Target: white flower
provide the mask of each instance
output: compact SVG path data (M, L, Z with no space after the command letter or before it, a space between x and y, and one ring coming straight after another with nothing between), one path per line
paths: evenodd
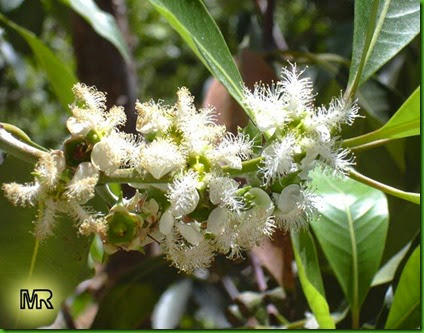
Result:
M311 112L312 103L314 98L312 87L312 81L308 78L300 78L304 71L298 72L295 64L290 66L290 68L285 67L282 69L281 76L282 80L278 82L278 84L283 92L283 99L285 103L285 110L292 119L297 119L307 112Z
M112 131L109 135L102 138L101 141L95 144L91 153L91 161L95 167L109 175L121 167L130 164L135 164L133 160L138 148L135 138L130 134L116 131Z
M196 245L189 245L184 242L179 234L174 232L167 235L164 242L162 244L164 252L168 260L170 260L175 267L190 274L196 269L204 269L210 265L214 257L213 248L208 241L204 240Z
M171 171L175 171L181 169L185 163L185 157L178 148L176 144L169 140L160 138L145 146L141 147L140 152L140 166L148 171L154 178L159 179Z
M66 166L64 157L62 152L53 151L42 156L36 165L34 173L35 177L34 183L22 185L14 183L3 185L3 189L7 198L14 204L24 206L29 205L33 206L38 204L38 214L37 218L34 222L35 226L35 235L37 239L42 240L51 235L55 224L55 220L58 213L63 213L75 219L80 223L90 219L94 219L97 217L92 212L81 207L79 203L83 203L90 199L94 194L94 188L98 179L98 172L91 164L87 162L80 164L73 178L68 184L64 184L62 174ZM62 192L62 187L66 188L65 192Z
M7 199L11 202L16 206L33 206L37 203L38 199L42 194L42 188L39 182L30 183L24 184L19 184L15 182L11 183L7 183L3 184L2 188Z
M233 211L239 212L244 206L243 200L237 195L237 191L239 186L238 182L228 177L211 177L209 184L209 197L212 204L227 208Z
M160 132L165 132L169 129L172 124L171 110L170 110L163 106L152 101L145 103L140 103L138 100L135 107L138 114L136 126L137 131L143 134L155 133Z
M275 195L278 209L275 214L281 228L285 230L285 231L292 230L296 231L307 226L309 219L312 217L316 210L315 206L316 202L316 198L309 189L303 188L297 184L291 184L284 188L280 195Z
M219 236L220 235L224 233L228 224L231 214L231 213L227 208L215 207L217 208L213 209L209 215L207 222L207 230L214 234Z
M320 162L323 166L325 171L331 169L334 175L340 174L343 175L347 174L350 167L355 164L353 155L350 155L350 150L348 149L340 148L340 144L337 137L332 138L326 142L320 141L319 137L303 140L303 147L306 152L305 156L301 162L301 167L305 172L301 173L301 178L306 179L307 177L307 172L315 167L316 161Z
M263 161L263 165L260 169L264 175L265 184L269 184L278 179L286 175L291 172L295 171L296 166L293 160L293 155L297 153L296 148L296 142L295 138L293 134L288 134L282 139L274 142L269 146L264 149L262 153Z
M272 201L266 192L258 188L254 188L249 191L253 208L238 213L232 212L226 208L217 207L209 215L207 223L207 230L215 235L213 244L218 251L226 255L230 258L240 257L243 250L247 250L256 245L262 242L264 238L270 237L275 229L275 223L272 215L274 208Z
M237 235L237 229L238 219L239 215L232 212L226 208L216 207L210 214L207 221L207 230L215 235L215 237L213 241L213 245L218 252L225 254L230 258L236 258L241 257L241 253L242 249L240 247L236 242Z
M175 177L173 181L169 186L167 196L171 205L170 210L174 216L179 217L186 215L194 211L199 201L200 197L198 192L196 188L198 184L198 175L193 171L191 170L186 173L182 175Z
M346 102L341 95L339 98L334 97L330 103L328 110L322 107L318 109L317 113L312 119L315 123L320 125L322 124L327 126L330 128L335 128L339 130L342 124L352 125L354 121L357 117L362 117L358 114L359 108L356 102Z
M67 189L65 193L66 197L70 199L74 199L83 204L89 200L94 197L94 190L99 178L99 171L89 162L84 162L79 164L77 169L71 181L67 185Z
M280 85L272 83L270 86L258 83L255 85L252 93L247 87L244 87L244 102L248 108L254 111L256 123L260 131L264 132L271 129L282 128L288 120L287 114L284 111L286 103L283 97L283 92Z
M198 245L204 238L203 234L200 231L200 224L196 222L189 223L177 222L176 227L179 232L183 238L193 245Z
M91 209L90 208L86 208L77 203L77 201L74 200L66 202L66 200L56 207L61 212L66 214L71 217L76 221L78 225L80 225L85 222L86 223L94 223L99 218L98 214Z
M49 198L49 199L45 200L43 204L39 208L38 216L35 222L35 230L34 232L37 239L41 240L45 239L53 234L53 229L56 221L57 209L56 203L53 199Z
M178 98L176 106L176 115L175 117L176 125L182 134L182 144L188 152L194 155L199 155L212 146L221 139L225 132L225 127L215 124L215 110L212 108L204 108L197 111L193 103L194 100L187 88L183 87L177 92Z
M351 166L355 165L355 160L354 156L350 154L350 150L346 148L346 149L334 147L329 147L327 146L322 148L320 151L320 161L324 162L327 165L333 170L333 174L336 175L338 174L347 175L348 171Z
M46 191L55 189L60 177L66 166L66 163L64 155L62 151L51 151L50 153L42 155L42 156L36 166L34 172L38 181L44 187Z
M78 106L74 104L71 109L73 116L67 120L67 127L70 132L75 135L87 135L90 130L94 130L98 132L102 135L106 135L114 128L124 124L126 120L126 116L123 108L115 106L110 109L109 112L106 112L106 97L104 93L100 92L94 87L90 87L78 82L73 88L73 90L76 100L82 102L82 107Z
M274 218L271 214L272 214L273 209L269 209L262 207L256 206L247 211L243 211L239 218L239 223L237 227L237 236L235 241L240 248L244 250L248 250L254 246L259 244L266 238L271 237L271 236L275 230L276 226Z
M196 109L194 105L194 98L186 87L180 87L177 92L177 96L176 113L177 121L182 122L187 118L192 115L196 112Z
M242 169L242 161L250 157L252 153L253 142L249 140L249 136L242 133L240 133L236 136L231 133L227 133L226 135L215 149L208 152L208 156L213 163L225 164L229 166L230 168L239 170Z
M108 227L106 219L103 217L94 217L94 216L91 218L85 219L80 225L78 230L81 235L83 235L87 236L91 234L98 234L102 239L106 239Z
M43 154L40 158L35 167L34 173L35 175L35 180L33 183L21 184L14 183L4 184L2 187L6 197L15 205L28 206L28 205L33 206L38 202L42 201L48 194L50 192L55 191L58 182L66 166L66 164L63 152L59 151L52 151L49 153Z
M175 219L170 210L168 208L162 215L159 221L159 231L165 236L171 233L175 224Z
M281 74L281 80L268 86L263 84L255 84L253 93L245 87L244 90L244 102L248 108L252 109L255 115L255 120L258 127L262 132L278 128L281 129L289 122L296 119L304 118L305 114L312 111L312 104L314 97L312 90L312 81L308 78L300 78L303 72L297 73L296 66L292 64L290 68L283 68Z

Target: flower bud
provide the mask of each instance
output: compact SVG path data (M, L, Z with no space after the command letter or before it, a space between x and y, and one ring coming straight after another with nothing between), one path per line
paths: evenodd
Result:
M256 207L265 208L268 214L272 214L274 207L273 203L270 197L266 192L259 188L253 188L250 189L247 193L250 198L251 196L251 201Z

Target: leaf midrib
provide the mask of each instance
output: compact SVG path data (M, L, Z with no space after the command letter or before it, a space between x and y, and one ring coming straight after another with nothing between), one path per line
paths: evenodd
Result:
M356 239L353 224L353 222L349 206L344 203L345 211L348 219L349 233L351 239L352 255L353 284L352 289L352 312L359 307L358 300L359 283L358 278L358 261L357 254ZM325 180L329 186L335 190L344 197L346 197L345 193L326 178Z
M165 7L161 6L162 10L167 11L168 15L173 17L174 21L178 23L181 29L194 41L196 46L201 49L204 53L208 55L215 65L220 71L223 75L226 78L233 88L238 95L238 99L240 99L242 95L241 91L230 76L228 76L226 72L219 63L220 62L216 62L214 57L212 57L210 53L203 47L201 43L199 43L198 39L190 34L190 32L188 31L177 17ZM210 71L212 70L209 67Z

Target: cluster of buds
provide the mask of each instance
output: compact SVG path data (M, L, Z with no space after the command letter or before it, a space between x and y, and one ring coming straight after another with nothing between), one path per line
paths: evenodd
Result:
M343 174L354 161L348 157L349 150L341 149L336 135L342 124L352 124L358 110L356 104L347 104L340 98L333 99L328 108L314 107L311 80L304 78L293 67L282 70L282 80L269 86L257 84L253 92L245 88L245 106L253 111L258 130L255 138L241 131L236 135L227 132L224 126L216 124L213 108L196 109L193 98L186 88L178 89L176 105L170 106L151 101L144 103L136 102L138 135L127 134L118 129L127 121L122 107L106 108L106 96L94 88L79 84L74 86L75 103L71 107L72 115L66 123L71 136L64 144L63 151L53 151L44 155L36 165L34 183L22 185L14 183L2 186L6 196L16 205L38 205L39 213L35 223L36 237L42 240L53 233L56 215L64 213L74 218L81 234L97 233L101 237L108 251L140 249L153 240L160 242L165 256L180 270L189 272L209 266L217 252L234 258L271 236L276 228L295 231L307 225L317 206L317 200L310 185L309 172L317 166L335 173ZM81 206L94 196L100 177L117 180L121 174L126 174L126 181L138 190L131 199L120 198L106 215Z

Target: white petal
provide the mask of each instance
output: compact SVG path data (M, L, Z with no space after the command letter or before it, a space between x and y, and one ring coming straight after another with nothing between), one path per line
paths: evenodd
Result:
M114 159L110 158L109 152L111 148L109 145L109 143L104 140L95 144L91 153L91 161L96 168L109 174L113 172L119 168L119 164Z
M198 231L193 225L182 223L177 223L177 228L180 233L187 241L193 245L198 245L204 238L203 234Z
M253 201L257 207L265 208L268 214L272 214L274 207L273 203L270 197L266 192L259 188L251 188L248 193L252 195L254 197Z
M168 210L164 212L159 222L159 230L162 234L166 235L170 234L175 223L175 220L173 216L169 210Z
M228 222L230 213L228 209L219 207L217 207L211 212L208 218L207 225L207 229L211 232L216 235L219 235L223 233Z
M287 214L298 208L298 203L301 198L300 199L301 193L301 189L299 185L297 184L291 184L283 189L280 196L279 195L278 203L277 205L282 214Z
M76 172L73 178L72 177L72 182L76 182L86 178L98 177L99 173L98 169L91 163L89 162L84 162L79 164Z
M70 133L76 135L83 135L83 136L87 135L90 130L92 129L92 125L90 122L86 121L81 121L74 117L70 117L66 122L66 125Z

